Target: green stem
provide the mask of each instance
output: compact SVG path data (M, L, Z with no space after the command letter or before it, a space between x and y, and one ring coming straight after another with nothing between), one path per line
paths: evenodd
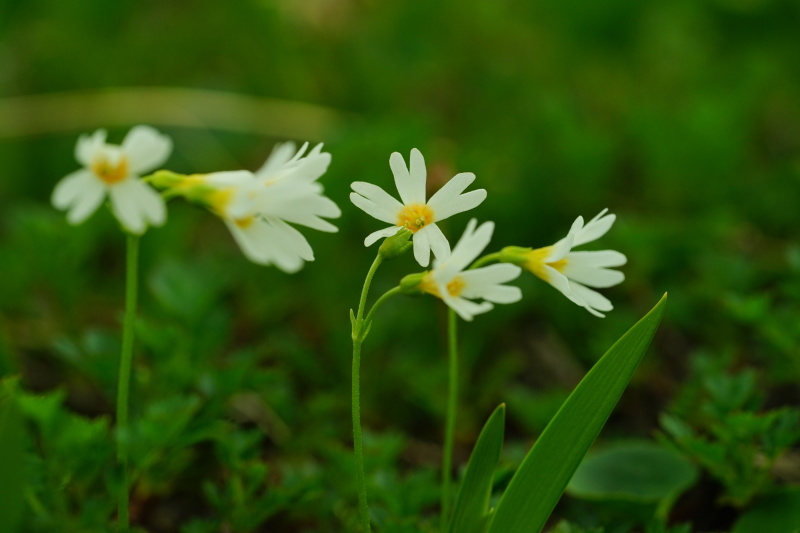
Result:
M448 309L448 334L449 362L448 385L448 397L445 440L443 454L442 479L442 504L441 531L445 533L450 514L452 483L452 468L458 392L458 357L457 334L457 316L453 309Z
M128 415L129 409L128 405L130 380L134 342L134 332L137 302L139 236L129 234L127 238L126 265L126 298L122 345L119 372L117 403L117 459L121 472L121 483L118 495L118 524L120 531L127 531L129 527L129 484L128 461Z
M475 261L468 269L473 269L481 267L491 262L500 261L501 256L501 252L495 252L482 257Z
M368 327L371 322L376 311L383 303L391 297L400 293L402 289L398 286L391 289L385 293L373 304L364 321L365 326Z
M352 326L353 353L352 366L352 409L354 449L356 472L356 480L359 503L359 510L363 533L371 532L365 477L363 449L363 436L360 417L360 366L361 348L365 335L363 315L370 286L375 273L382 261L382 257L379 252L367 273L361 294L357 314Z

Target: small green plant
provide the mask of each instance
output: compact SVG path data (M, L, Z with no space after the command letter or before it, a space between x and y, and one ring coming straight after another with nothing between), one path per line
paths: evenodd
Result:
M751 368L734 373L714 373L701 376L701 386L692 395L695 408L662 414L661 425L672 444L689 458L694 461L722 484L723 492L720 501L737 507L747 507L759 496L775 488L776 484L772 471L776 461L789 449L800 440L800 409L788 407L764 411L764 397L759 391L756 374Z

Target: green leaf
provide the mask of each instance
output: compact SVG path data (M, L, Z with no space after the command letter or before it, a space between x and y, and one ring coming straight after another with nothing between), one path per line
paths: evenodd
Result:
M761 533L765 532L776 533L797 533L800 529L800 487L794 487L769 494L760 499L753 507L741 516L734 526L733 533Z
M616 342L586 375L545 429L516 472L499 503L488 533L525 533L540 532L581 460L599 433L616 404L643 356L659 324L666 302L666 293L657 305Z
M18 530L24 503L23 496L26 482L25 475L25 463L23 439L24 429L22 418L18 408L12 398L0 399L0 503L0 531L7 532L13 532Z
M449 529L449 533L477 533L483 530L491 494L493 474L501 453L503 443L505 415L505 405L501 404L495 410L486 423L479 436L468 464L457 498L454 512Z
M600 451L586 458L579 466L568 485L567 491L570 495L584 499L599 500L622 500L653 503L676 496L695 483L697 476L697 469L677 452L654 443L630 441Z

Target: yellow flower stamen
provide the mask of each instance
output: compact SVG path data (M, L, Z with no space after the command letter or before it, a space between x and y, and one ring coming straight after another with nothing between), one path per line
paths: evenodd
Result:
M545 262L545 260L552 252L553 246L550 246L532 250L526 254L526 261L523 266L538 277L549 283L550 276L544 266L549 266L562 273L566 267L568 262L566 258L561 259L553 262Z
M128 177L128 160L122 155L118 161L114 164L104 157L99 157L92 162L91 167L92 172L103 182L110 185L118 183L122 181Z
M426 226L434 222L434 213L426 204L411 204L403 207L398 216L397 226L406 228L415 233Z

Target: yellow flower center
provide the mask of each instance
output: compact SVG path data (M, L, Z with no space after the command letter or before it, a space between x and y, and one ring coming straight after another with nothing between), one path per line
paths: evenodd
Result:
M124 156L120 156L119 160L114 164L104 157L100 157L94 160L91 166L91 171L101 180L108 185L119 183L128 177L128 164L127 160Z
M421 290L437 297L441 298L441 295L437 285L433 280L431 274L427 274L423 279L419 286ZM459 297L466 285L462 277L457 276L446 285L447 291L451 297Z
M545 258L551 254L553 246L546 247L533 250L527 253L527 259L524 265L526 269L530 271L544 281L549 282L549 274L544 266L549 266L562 273L567 264L567 259L563 258L557 261L545 263Z
M434 222L434 212L425 204L411 204L403 207L398 216L397 226L404 227L415 233L426 226Z

